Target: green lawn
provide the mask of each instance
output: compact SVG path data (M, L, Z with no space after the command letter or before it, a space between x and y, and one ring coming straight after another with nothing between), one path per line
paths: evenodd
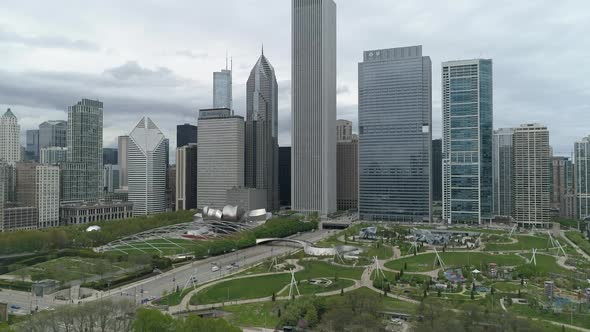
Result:
M567 231L569 232L565 232L566 237L571 241L577 245L577 246L585 252L590 255L590 241L589 241L583 237L581 233L576 231Z
M536 254L535 259L536 257L536 265L534 268L536 272L542 275L546 275L550 272L567 275L570 275L572 272L558 265L555 257L550 256L541 254ZM523 256L530 260L532 254L523 254Z
M485 251L498 251L521 250L530 250L534 248L541 250L548 249L548 243L548 236L535 236L519 235L514 237L519 241L515 243L489 243L485 245Z
M380 245L379 249L374 246L366 248L362 248L366 251L362 254L370 258L376 256L380 259L388 259L393 257L393 249L391 246L385 245Z
M510 266L516 266L524 263L523 259L515 255L507 255L491 254L479 252L448 252L439 254L447 267L458 267L467 265L476 267L481 269L481 266L493 262L499 265ZM422 272L431 271L439 267L437 264L434 268L433 265L435 258L435 253L428 253L415 256L411 256L391 261L385 263L385 267L399 271L404 267L404 263L407 263L407 271L412 272Z
M223 306L222 310L223 310L232 314L224 318L232 324L245 327L257 327L274 328L279 323L278 310L279 307L282 302L276 301L278 302L267 302L253 303L242 305Z
M64 282L75 280L87 280L94 276L115 274L115 275L124 273L124 269L134 267L133 263L127 262L112 262L106 259L82 257L62 257L52 260L40 263L9 273L11 275L20 276L24 274L30 276L33 281L48 279L52 279Z
M298 288L301 295L311 295L315 294L328 292L341 290L341 289L350 287L354 285L354 281L348 279L344 279L340 278L336 281L332 278L330 278L332 282L329 286L321 286L310 284L305 279L300 281L298 285ZM289 289L285 289L284 291L278 295L284 296L288 296Z
M181 302L183 297L193 289L191 288L187 288L187 289L176 291L165 296L155 301L155 304L162 305L167 305L172 306L179 305Z
M391 311L406 313L414 313L416 306L412 303L400 300L393 298L380 296L379 298L383 303L384 310ZM329 308L340 305L345 298L338 295L326 297ZM381 295L381 293L378 293L366 287L362 287L350 292L346 293L347 294L355 295L356 294L376 294Z
M218 303L228 301L251 299L267 297L277 293L290 282L291 276L285 273L254 277L249 277L225 281L211 286L200 291L191 298L190 303L194 305L199 304L205 304Z
M182 239L155 239L151 241L131 243L127 245L118 246L116 250L111 251L123 251L131 254L135 254L145 252L154 255L162 255L166 256L187 253L191 253L197 244L197 241Z
M304 270L296 273L296 278L299 279L315 278L320 277L332 277L336 276L340 277L360 280L364 269L359 267L355 268L349 267L344 267L330 264L326 262L320 261L299 261L298 264L303 266Z
M590 314L574 312L572 314L568 309L566 312L556 313L549 310L544 310L540 308L527 305L512 304L511 306L508 306L508 311L516 315L553 321L586 328L590 327Z

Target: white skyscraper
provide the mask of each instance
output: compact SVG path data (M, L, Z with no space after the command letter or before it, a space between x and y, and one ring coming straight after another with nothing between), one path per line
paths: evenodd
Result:
M38 165L36 168L36 182L37 204L40 228L59 226L59 217L60 181L60 170L59 166L53 165Z
M124 190L127 190L128 184L128 177L127 158L127 154L129 143L129 136L126 135L118 137L118 154L119 176L119 187Z
M297 211L318 212L326 214L336 211L336 7L334 0L292 0L292 131L292 208Z
M210 109L200 110L198 124L199 128L198 132L197 189L197 208L208 206L218 209L223 208L227 203L227 190L244 185L244 118L240 116L235 116L230 109Z
M167 147L165 138L163 134L150 118L144 116L129 135L128 156L127 156L129 201L133 202L133 215L147 215L166 211L166 181L167 173L166 160Z
M0 118L0 159L12 165L21 160L20 130L17 119L10 109L8 109Z
M214 81L213 90L213 108L227 108L232 109L232 70L227 68L227 63L226 68L218 72L214 72L213 77Z

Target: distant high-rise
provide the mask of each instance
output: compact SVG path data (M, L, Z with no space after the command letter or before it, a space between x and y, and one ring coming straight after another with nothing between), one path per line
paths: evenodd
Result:
M292 0L292 57L291 61L292 77L291 96L292 121L291 125L292 147L292 209L299 211L326 214L336 211L336 117L336 5L334 0Z
M208 206L218 209L223 208L227 203L227 191L235 187L244 187L244 117L233 115L233 111L227 108L221 109L206 109L200 110L198 124L198 153L199 153L197 170L198 174L197 193L197 208Z
M20 132L20 127L17 119L10 109L8 109L0 118L0 161L4 161L12 165L17 162L21 161L22 157L21 155Z
M267 59L262 53L252 70L248 79L246 95L247 105L247 116L245 126L246 139L245 144L245 186L249 188L266 189L266 203L264 207L269 211L279 210L278 155L278 87L274 69Z
M119 182L120 178L119 171L119 166L115 164L104 164L103 169L103 184L104 192L111 193L118 189L119 189Z
M67 131L68 125L67 121L59 120L52 120L43 122L39 126L39 148L50 147L67 147Z
M67 148L63 147L46 147L40 149L40 163L45 164L59 164L63 163L67 161Z
M338 119L336 122L336 128L337 142L347 141L351 141L353 139L352 126L352 121L342 119Z
M351 135L338 135L339 138L337 144L337 166L336 170L337 174L337 210L357 210L358 206L358 137Z
M176 201L175 206L176 210L188 210L197 208L197 176L198 170L197 166L198 160L198 145L195 143L190 143L176 149L176 182L175 187L176 193L175 197Z
M513 172L512 176L513 216L520 225L527 226L546 226L550 219L551 171L551 155L549 143L549 132L546 127L538 124L524 124L514 129L513 140Z
M118 165L118 149L116 148L103 148L103 164Z
M432 201L442 201L442 139L432 139L432 146L431 177L432 189Z
M196 126L186 123L182 125L177 125L177 148L185 146L191 143L197 143L198 131L198 127Z
M67 153L67 162L62 164L62 192L64 201L81 200L94 200L98 198L103 189L103 103L96 100L83 99L76 104L68 108Z
M149 117L143 117L131 132L129 136L127 154L127 162L129 201L133 203L133 215L148 215L166 211L166 183L167 179L166 150L167 152L166 141L164 135Z
M30 162L25 163L16 163L16 199L21 206L32 207L37 208L38 228L55 227L59 225L60 176L60 170L59 166L49 165L43 165Z
M26 155L26 159L29 160L39 161L39 132L38 128L33 130L27 130L26 133L26 145L25 149Z
M118 156L119 174L120 178L119 181L119 185L121 189L126 190L128 186L128 172L127 159L129 143L130 138L126 135L118 137Z
M218 72L214 72L213 77L214 82L213 87L213 108L227 108L232 109L232 70L227 68L227 63L226 68Z
M281 207L285 206L291 206L291 147L279 147L279 202Z
M577 210L576 215L577 218L582 220L586 218L590 217L590 135L574 143L575 181L576 207Z
M359 63L359 213L362 219L372 220L421 222L431 220L431 133L432 98L431 79L431 62L429 56L422 56L422 46L364 51L363 62Z
M492 169L493 102L492 87L492 59L474 59L446 62L442 63L442 97L443 133L443 219L449 223L481 223L483 219L491 219L493 200Z
M561 207L565 194L573 192L573 164L570 158L559 156L552 156L552 164L551 171L552 169L551 196L551 208L555 210L559 209L561 214Z
M502 216L512 216L512 186L513 140L514 129L510 128L501 128L493 132L493 154L492 158L493 162L493 211L495 215Z

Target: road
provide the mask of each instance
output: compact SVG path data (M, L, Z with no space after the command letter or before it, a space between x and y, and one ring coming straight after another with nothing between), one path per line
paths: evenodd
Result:
M169 292L175 290L177 285L182 288L196 271L196 283L200 284L224 277L237 271L226 269L226 266L237 263L241 269L254 265L272 257L281 255L299 249L291 246L281 246L264 245L247 248L230 253L193 262L171 270L156 276L141 280L121 287L117 287L109 291L101 292L96 291L94 295L81 301L85 302L108 298L117 299L130 299L140 304L144 298L161 297L164 291ZM0 290L0 302L11 305L15 304L22 307L14 313L29 313L31 308L42 309L67 304L67 302L54 300L53 295L47 295L43 297L32 297L29 292L25 292L6 290ZM332 234L335 231L319 230L318 231L302 233L291 238L312 242L316 242ZM220 267L218 271L211 271L213 262Z

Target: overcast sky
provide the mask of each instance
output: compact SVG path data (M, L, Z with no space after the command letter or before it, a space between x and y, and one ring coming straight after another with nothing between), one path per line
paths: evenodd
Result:
M176 124L196 122L196 109L212 107L212 72L224 68L226 49L233 58L234 106L237 114L245 114L245 83L250 70L259 56L262 42L266 55L275 68L279 86L279 124L281 145L290 145L290 0L138 0L64 1L3 0L0 4L0 109L12 108L23 130L36 128L45 119L67 119L66 109L82 98L97 98L104 103L104 147L116 146L116 136L129 133L143 115L150 116L175 146ZM434 137L440 137L441 124L440 101L440 67L442 61L475 58L492 58L494 69L494 128L511 127L526 122L539 122L548 125L555 154L570 155L574 141L590 134L590 5L587 1L504 1L338 0L338 117L357 122L357 66L363 50L418 45L423 45L423 54L431 57L433 68L433 109Z

